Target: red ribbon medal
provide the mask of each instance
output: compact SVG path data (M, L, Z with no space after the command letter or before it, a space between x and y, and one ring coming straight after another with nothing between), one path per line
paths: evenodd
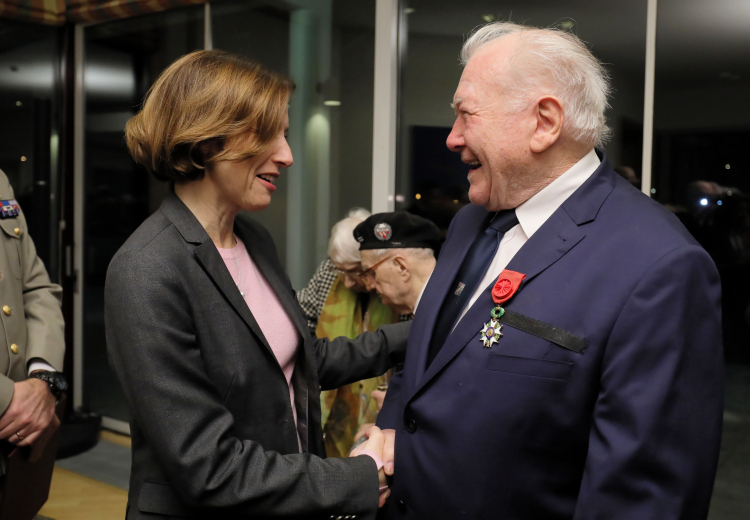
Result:
M485 347L491 348L493 344L498 342L502 334L501 330L503 325L498 322L505 312L501 305L511 299L519 288L522 281L526 278L525 274L512 271L506 269L501 272L495 285L492 290L492 297L497 306L491 310L491 320L485 324L480 333L480 339Z

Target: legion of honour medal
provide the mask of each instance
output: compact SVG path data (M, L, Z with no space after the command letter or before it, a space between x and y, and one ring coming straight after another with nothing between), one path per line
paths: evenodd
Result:
M485 348L491 348L503 335L501 331L502 325L499 320L505 312L504 308L501 305L507 301L515 294L526 275L516 272L507 270L503 270L498 279L492 291L492 296L493 300L496 305L491 311L491 320L484 324L483 328L480 332L480 340Z

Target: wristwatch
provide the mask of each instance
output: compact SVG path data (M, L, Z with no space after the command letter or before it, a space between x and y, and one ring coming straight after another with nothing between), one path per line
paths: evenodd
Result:
M38 370L29 375L29 378L37 378L47 383L51 392L55 398L59 400L66 391L67 391L68 387L67 381L62 373L54 371Z

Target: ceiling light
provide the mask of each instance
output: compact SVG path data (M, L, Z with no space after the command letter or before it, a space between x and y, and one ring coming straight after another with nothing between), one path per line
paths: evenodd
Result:
M341 105L341 101L335 100L327 100L322 103L326 106L339 106Z
M15 105L19 107L22 106L22 102L20 101L16 101Z
M24 162L28 159L24 156L23 156L20 158L21 162Z
M731 167L730 164L726 164L725 167L728 171Z
M497 19L495 15L491 14L485 14L480 17L484 20L484 21L490 23L490 22L494 22Z
M720 200L718 200L717 203L717 205L720 205L718 206L722 205L722 201Z
M404 12L406 13L404 14L413 14L416 10L413 8L405 8Z
M401 194L397 194L395 198L396 200L396 202L404 202L404 196Z
M421 194L417 193L415 196L416 201L417 200L420 200L421 198Z
M706 198L702 198L701 200L700 198L700 205L705 206L709 205L708 204L708 200Z
M651 191L652 194L655 194L656 193L656 189L654 188L652 188Z
M575 21L570 19L565 20L561 21L558 24L559 27L563 29L568 30L572 29L575 25Z

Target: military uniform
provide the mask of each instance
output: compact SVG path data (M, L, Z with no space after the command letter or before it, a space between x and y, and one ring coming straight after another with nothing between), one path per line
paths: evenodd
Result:
M43 263L37 256L34 244L28 233L25 218L17 203L7 177L0 169L0 240L2 244L0 251L0 319L2 326L0 337L0 415L5 412L13 396L15 382L26 380L30 360L43 362L62 372L64 352L64 324L61 309L62 288L58 285L51 283Z

